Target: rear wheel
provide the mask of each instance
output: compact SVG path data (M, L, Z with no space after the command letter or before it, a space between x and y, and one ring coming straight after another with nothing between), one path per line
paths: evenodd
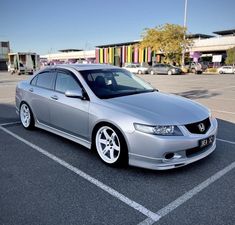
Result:
M123 136L119 130L113 126L109 125L104 125L96 129L94 141L95 147L99 156L102 160L104 163L115 166L118 166L127 164L127 157L128 159L127 153L127 149L125 140Z
M20 120L22 124L25 129L30 129L34 127L34 119L31 111L29 107L26 103L22 103L20 107Z

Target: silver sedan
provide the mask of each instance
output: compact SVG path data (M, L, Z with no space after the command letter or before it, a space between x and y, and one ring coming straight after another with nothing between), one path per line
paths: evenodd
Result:
M24 128L29 129L35 126L46 130L76 142L86 147L95 149L104 163L111 165L121 165L125 164L152 169L169 169L183 166L203 158L213 152L216 147L217 121L211 115L210 111L205 107L193 101L177 96L159 92L141 79L127 71L113 66L95 64L91 65L60 65L43 69L36 74L29 80L20 82L16 88L16 108Z

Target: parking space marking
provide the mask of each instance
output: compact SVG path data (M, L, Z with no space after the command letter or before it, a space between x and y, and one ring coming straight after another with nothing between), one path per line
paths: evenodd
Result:
M19 121L13 121L15 122L11 122L0 124L0 128L2 126L14 125L22 123Z
M226 86L228 87L223 87L208 89L211 90L220 90L223 89L221 90L227 89L234 88L235 86Z
M235 99L233 98L223 98L215 96L211 98L213 98L213 100L217 100L230 101L235 101Z
M0 129L27 145L33 149L37 151L59 164L73 172L104 191L111 195L115 198L118 199L130 207L138 211L144 215L151 219L151 221L158 221L160 217L159 215L151 211L145 207L138 203L130 199L117 191L94 178L77 168L73 166L61 159L43 149L36 145L22 138L16 134L10 131L2 126L0 126Z
M219 179L230 171L235 168L235 160L234 162L228 165L228 166L221 170L216 173L203 182L198 185L175 200L163 208L159 210L156 214L160 216L158 220L165 216L183 204L189 200L194 196L200 192ZM156 222L150 218L147 218L147 219L138 224L139 225L151 225Z
M235 145L235 142L222 139L218 138L216 138L216 140L227 143L234 145Z
M225 111L213 109L211 109L212 111L222 113L231 114L235 115L235 112Z

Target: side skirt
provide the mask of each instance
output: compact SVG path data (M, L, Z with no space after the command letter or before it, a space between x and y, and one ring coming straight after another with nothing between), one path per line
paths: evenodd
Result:
M88 141L73 135L67 133L51 127L47 125L35 121L35 127L37 127L50 132L63 137L70 140L75 142L89 149L91 149L91 142Z

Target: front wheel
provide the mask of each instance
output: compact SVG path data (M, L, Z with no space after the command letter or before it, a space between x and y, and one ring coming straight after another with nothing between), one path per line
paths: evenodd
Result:
M104 125L98 129L97 130L95 134L95 146L99 156L102 160L104 163L115 166L123 165L127 163L127 150L126 143L123 136L120 131L116 128L112 126L108 125Z
M29 107L26 103L22 103L20 107L20 119L21 123L25 129L30 129L34 127L34 119L31 111Z
M154 75L155 73L152 69L150 72L151 75Z
M138 73L140 76L142 74L141 70L139 70Z
M170 69L168 72L168 75L172 75L172 71Z

